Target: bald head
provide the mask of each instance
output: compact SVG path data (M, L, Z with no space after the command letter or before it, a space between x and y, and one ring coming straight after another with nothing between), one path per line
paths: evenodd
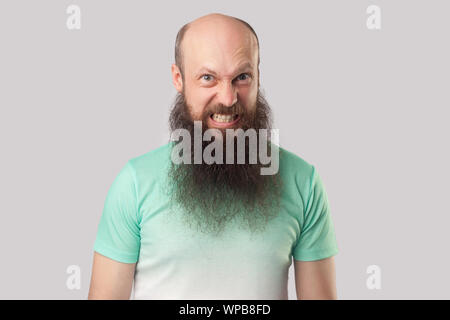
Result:
M184 78L184 59L185 47L191 47L202 42L216 42L216 45L221 45L226 47L231 41L241 41L241 45L249 47L254 51L257 57L257 66L259 66L259 42L255 31L248 23L238 18L217 13L213 13L201 17L191 22L184 25L179 31L176 38L175 49L175 62Z

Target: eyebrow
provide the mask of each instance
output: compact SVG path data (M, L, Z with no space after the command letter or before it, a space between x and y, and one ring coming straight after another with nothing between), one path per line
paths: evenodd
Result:
M195 74L195 78L197 78L202 75L205 74L217 75L217 73L211 69L207 67L203 67ZM233 74L239 74L243 71L248 69L253 70L252 65L250 62L247 62L243 64L234 71Z

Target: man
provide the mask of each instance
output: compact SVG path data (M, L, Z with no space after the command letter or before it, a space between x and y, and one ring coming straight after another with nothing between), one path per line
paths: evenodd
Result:
M315 167L292 153L268 141L266 145L272 156L279 150L279 170L271 175L261 175L261 169L268 167L259 161L250 164L250 137L245 144L245 163L174 163L174 154L194 159L194 148L174 153L175 141L128 161L117 176L108 193L94 246L94 258L89 299L128 299L134 282L134 299L287 299L288 269L294 259L297 299L336 299L334 256L338 251L326 193L321 179ZM259 44L255 31L245 22L236 18L219 14L210 14L187 24L178 32L175 48L175 62L172 66L173 82L178 94L170 116L170 127L173 134L182 129L195 136L196 125L200 124L202 135L210 129L216 129L212 139L222 146L238 138L225 135L227 129L256 130L258 146L264 146L264 136L258 133L271 128L270 108L259 90ZM223 158L231 155L238 156L239 150L226 148ZM207 154L208 146L204 139L199 147L202 155ZM217 156L218 148L210 155Z

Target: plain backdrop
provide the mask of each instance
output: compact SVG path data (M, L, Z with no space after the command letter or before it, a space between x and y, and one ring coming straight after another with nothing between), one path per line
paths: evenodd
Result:
M449 299L450 270L449 243L449 106L449 60L450 2L444 0L412 1L353 0L269 1L173 1L1 0L0 5L0 127L1 150L0 167L0 299L86 299L90 281L94 241L106 194L113 180L126 161L160 146L169 140L167 120L175 95L170 73L176 33L183 24L207 13L218 12L242 18L254 27L260 39L261 86L274 112L275 125L280 131L280 145L315 165L322 178L327 191L340 252L335 256L339 299ZM66 8L73 3L81 8L81 30L68 30ZM378 5L381 10L381 30L369 30L366 25L369 5ZM66 285L69 265L78 265L81 271L81 289L71 291ZM367 267L377 265L381 271L381 290L367 288ZM292 267L289 282L289 299L296 299Z

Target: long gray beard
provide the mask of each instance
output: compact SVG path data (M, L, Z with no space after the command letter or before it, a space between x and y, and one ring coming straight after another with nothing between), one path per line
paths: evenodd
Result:
M182 210L183 221L190 227L202 232L215 235L219 235L231 221L236 221L238 226L254 232L263 231L270 220L278 215L280 206L281 182L279 174L269 175L261 175L260 169L265 166L260 163L259 158L256 164L249 163L249 151L248 140L246 139L245 148L246 158L245 164L208 164L204 163L178 164L171 163L169 171L168 190L172 205ZM259 129L270 129L271 125L270 107L259 92L254 114L243 114L241 129L255 128L259 142ZM182 94L178 94L171 112L169 120L171 131L181 128L187 129L191 135L191 146L193 146L194 132L193 120ZM207 130L206 117L203 117L202 135ZM223 136L223 155L226 159L226 138ZM211 142L202 141L202 155L204 149ZM234 159L237 160L237 149L235 140ZM191 159L194 159L194 148L191 148ZM267 148L270 150L270 141Z

